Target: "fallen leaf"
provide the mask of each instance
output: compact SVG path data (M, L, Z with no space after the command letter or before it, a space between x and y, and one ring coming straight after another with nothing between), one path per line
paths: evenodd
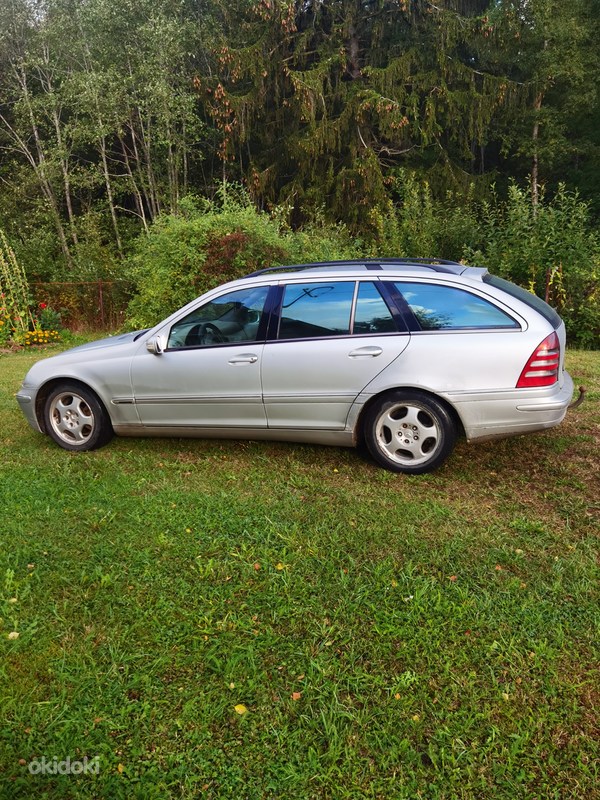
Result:
M16 631L13 631L9 633L7 638L10 640L14 640L18 639L20 634Z
M453 576L449 576L449 580L453 582L455 582L457 580L457 576L455 575L451 575Z
M120 762L117 766L117 771L121 774L123 773L124 769L125 769L123 764L121 763Z
M302 695L302 693L300 692L294 692L291 694L291 698L293 701L297 701L301 699Z
M261 569L261 565L257 562L255 562L253 566L253 567L255 571L259 571Z
M248 710L246 706L243 704L236 704L234 708L235 711L238 715L242 716L246 714Z

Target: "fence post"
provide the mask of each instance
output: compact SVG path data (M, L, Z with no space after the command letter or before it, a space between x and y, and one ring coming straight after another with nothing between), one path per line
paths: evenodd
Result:
M105 326L104 312L103 297L103 283L101 278L98 282L99 294L99 299L100 315L102 328L106 327Z

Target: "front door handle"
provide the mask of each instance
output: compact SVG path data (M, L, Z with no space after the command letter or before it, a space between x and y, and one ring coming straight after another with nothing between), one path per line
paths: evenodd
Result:
M230 359L228 363L233 365L242 364L252 364L258 362L258 355L251 353L244 353L236 356Z
M377 357L383 353L383 348L376 346L365 346L352 351L348 354L350 358L354 358Z

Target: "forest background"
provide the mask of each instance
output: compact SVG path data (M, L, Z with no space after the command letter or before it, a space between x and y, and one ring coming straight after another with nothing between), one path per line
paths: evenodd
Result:
M294 261L373 256L420 256L470 260L528 287L557 306L566 321L571 343L586 347L600 347L600 115L599 0L315 0L93 0L0 0L0 228L6 236L4 264L20 263L29 282L123 281L130 298L127 325L149 326L205 288L259 266ZM64 291L51 302L59 313L75 301Z

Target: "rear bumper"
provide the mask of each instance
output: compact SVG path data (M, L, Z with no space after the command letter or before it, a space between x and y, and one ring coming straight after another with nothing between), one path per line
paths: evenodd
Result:
M476 395L456 394L448 395L447 399L453 405L460 417L464 427L466 436L469 441L491 439L544 430L560 424L564 418L572 398L574 386L570 375L565 371L562 386L528 390L518 389L502 392L481 393Z

